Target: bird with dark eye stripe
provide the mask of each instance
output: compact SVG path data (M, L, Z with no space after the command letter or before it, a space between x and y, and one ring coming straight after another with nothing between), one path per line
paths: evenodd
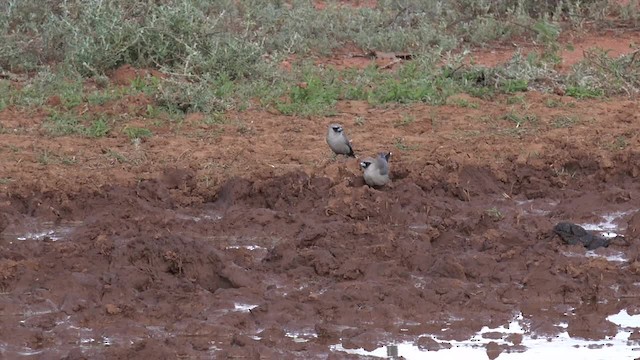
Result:
M389 174L389 159L391 155L391 151L386 153L379 153L376 158L367 157L359 163L363 170L363 176L366 184L372 187L380 187L386 185L390 181Z
M328 130L326 140L327 143L333 152L337 155L345 155L351 157L355 157L355 155L351 145L351 142L344 131L342 125L338 124L330 124Z

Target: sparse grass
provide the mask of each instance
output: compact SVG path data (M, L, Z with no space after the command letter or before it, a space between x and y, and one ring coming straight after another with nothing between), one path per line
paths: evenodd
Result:
M559 100L550 98L545 100L545 106L549 108L555 108L562 107L563 105L563 103Z
M123 163L128 163L129 161L125 156L114 150L110 149L109 148L106 152L106 156L109 158L116 160L118 163L125 164Z
M211 126L214 125L220 125L224 124L228 121L227 120L224 113L222 112L214 112L206 116L203 120L204 124Z
M477 109L479 108L479 104L468 100L463 98L455 98L453 99L447 100L447 103L453 105L464 108L468 108Z
M49 165L51 162L52 161L51 156L48 150L45 149L38 154L37 159L38 162L43 165Z
M394 141L394 145L398 150L403 151L411 151L419 149L416 145L412 145L406 144L404 139L402 138L395 138Z
M485 211L486 215L494 221L499 221L505 218L504 217L503 213L497 208L495 207L492 208L488 209Z
M133 140L136 139L141 139L150 137L154 134L150 130L146 128L134 127L124 127L123 131L129 138Z
M515 124L515 128L519 128L527 124L531 124L535 125L538 120L535 114L528 113L522 114L512 111L506 114L505 114L503 118L512 122Z
M509 96L507 99L506 103L509 105L521 104L525 104L525 99L523 95L515 95L513 96Z
M585 87L586 86L569 86L566 90L566 95L577 98L577 99L594 98L602 97L604 95L604 91L602 89Z
M111 129L106 119L101 117L93 121L87 131L88 136L91 137L97 138L106 136L110 131Z
M580 122L580 120L577 116L561 115L553 118L551 122L552 126L556 128L567 128L572 127Z
M85 134L86 130L77 116L70 112L59 112L55 111L49 115L46 123L44 125L44 129L53 136L65 136L81 134Z
M618 136L619 137L616 137L614 143L613 141L612 148L615 150L623 150L629 146L629 142L627 137L625 136Z
M276 101L276 108L285 115L300 115L304 116L317 115L329 115L334 113L333 107L340 97L340 87L335 81L335 75L331 74L322 78L320 75L313 74L305 78L305 81L292 86L288 93L289 100L283 101Z
M401 127L406 126L412 124L415 120L415 116L405 115L403 117L396 122L395 121L394 127Z
M36 74L21 90L0 79L0 110L9 106L44 106L53 95L59 96L58 117L52 132L58 134L82 134L69 113L78 106L106 104L130 94L145 94L155 102L147 108L147 118L178 117L188 112L223 113L230 109L243 110L256 105L275 108L284 114L298 116L323 116L335 114L335 103L341 99L364 100L374 105L417 102L444 104L450 95L462 92L488 99L499 93L515 94L533 88L545 88L547 82L567 85L567 94L579 98L602 96L621 92L632 94L640 89L640 67L631 55L615 60L596 50L568 76L560 76L552 70L559 60L560 19L575 28L585 23L606 19L611 9L625 18L638 18L634 8L608 4L605 0L538 2L532 0L460 1L380 0L375 9L358 9L328 1L325 9L317 10L311 1L295 1L290 3L249 0L211 2L204 0L145 2L86 0L51 1L23 0L0 3L0 69L10 72L32 71ZM364 50L408 52L413 58L389 71L371 66L362 70L334 70L290 59L308 59L310 55L324 56L347 44ZM509 63L490 69L466 64L464 55L449 55L464 44L484 44L493 40L506 40L514 36L535 40L542 48L541 53L527 56L517 53ZM138 76L129 87L111 87L105 74L123 64L159 70L165 74L163 78ZM94 120L83 135L98 137L108 134L108 122ZM451 100L456 106L478 108L476 103L463 99ZM92 80L99 90L85 90L87 79ZM291 70L283 70L279 64L289 58Z

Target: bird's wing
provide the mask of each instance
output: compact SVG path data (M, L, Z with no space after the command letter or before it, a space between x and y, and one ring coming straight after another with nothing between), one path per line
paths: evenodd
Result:
M349 149L349 153L347 155L351 157L355 157L355 154L351 145L351 143L346 144L348 145Z
M349 149L349 153L347 155L351 157L355 157L355 155L352 147L352 143L350 139L343 133L343 137L346 142L346 146L347 145Z
M381 175L387 175L389 171L389 169L388 164L384 157L380 156L376 159L376 163L377 167L378 168Z

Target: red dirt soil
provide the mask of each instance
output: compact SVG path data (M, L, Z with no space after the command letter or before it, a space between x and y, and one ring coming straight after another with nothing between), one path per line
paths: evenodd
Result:
M585 58L585 51L598 48L607 52L610 57L615 58L632 53L637 50L637 46L640 42L640 33L634 31L611 30L596 34L584 34L570 33L561 37L560 41L564 46L560 52L561 62L557 65L556 70L561 73L565 73ZM329 57L316 60L316 64L320 66L328 66L337 69L353 68L358 69L363 69L373 64L377 67L384 70L396 68L406 61L407 54L400 54L379 52L369 53L354 46L347 46L337 50ZM519 51L525 56L532 52L543 52L542 46L531 41L520 41L507 45L500 43L493 43L483 48L476 48L469 51L466 60L480 66L495 67L506 63ZM283 62L282 67L290 70L292 58Z
M559 42L564 45L561 51L560 56L562 60L557 69L559 72L567 72L576 64L584 59L585 51L594 48L598 48L608 52L608 55L614 58L631 53L637 50L637 46L640 42L640 34L636 31L615 29L604 31L598 34L590 33L585 34L571 33L561 36ZM505 63L511 59L518 49L526 56L530 51L542 51L541 44L537 45L531 42L518 42L507 46L495 44L486 49L478 49L471 52L470 56L476 64L485 66L492 67Z
M179 127L158 124L139 115L146 102L140 98L129 107L111 105L134 124L150 127L155 135L136 145L118 130L102 139L44 136L40 129L45 115L8 109L0 113L0 170L0 354L7 358L29 353L45 359L214 358L358 358L329 350L331 344L371 350L389 342L430 334L445 340L466 340L483 327L505 325L520 311L534 333L544 336L559 333L558 323L568 323L568 334L597 340L615 334L615 326L605 318L625 308L632 314L640 312L638 278L640 274L640 216L638 210L640 164L637 102L626 99L576 101L570 98L530 92L515 106L502 97L490 102L463 96L457 97L478 107L417 105L375 108L361 102L340 102L336 117L304 119L254 111L229 114L226 124L207 126L196 113ZM358 157L390 149L392 185L379 191L364 186L356 159L332 159L323 138L327 124L340 121L352 139ZM603 215L621 212L617 224L629 243L616 243L588 258L583 247L566 245L550 233L556 222L598 223ZM513 111L535 115L537 120L517 126L503 116ZM621 254L624 261L607 261L603 256Z

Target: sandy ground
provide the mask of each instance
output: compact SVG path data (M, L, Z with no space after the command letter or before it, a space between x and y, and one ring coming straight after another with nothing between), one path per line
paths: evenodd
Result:
M393 340L414 339L426 333L445 341L467 340L484 326L507 325L519 312L538 336L552 336L563 330L557 324L567 322L570 336L602 340L618 331L606 317L625 309L631 314L640 313L640 255L638 206L640 165L638 103L630 99L582 100L528 91L515 105L506 95L490 102L461 95L445 106L410 105L376 109L363 102L340 102L336 117L304 119L257 111L230 113L226 124L206 126L200 114L190 114L182 125L156 124L142 115L150 98L128 98L87 110L129 117L127 123L150 127L155 135L136 145L118 130L106 138L48 137L40 130L46 114L5 109L0 115L4 131L0 137L0 352L8 358L31 354L44 359L168 358L318 359L359 357L329 350L331 345L372 350ZM364 187L357 159L332 158L323 138L328 123L342 122L360 158L384 150L391 151L392 186L379 190ZM598 224L607 217L628 240L590 253L579 245L567 246L550 233L557 221ZM503 116L513 111L534 115L536 120L517 125ZM439 345L423 339L419 346L435 350ZM588 47L588 41L608 39L593 35L578 43ZM495 61L497 49L484 59L490 64ZM522 350L516 337L510 350ZM467 102L477 104L476 108L457 105ZM487 50L479 50L477 62Z

